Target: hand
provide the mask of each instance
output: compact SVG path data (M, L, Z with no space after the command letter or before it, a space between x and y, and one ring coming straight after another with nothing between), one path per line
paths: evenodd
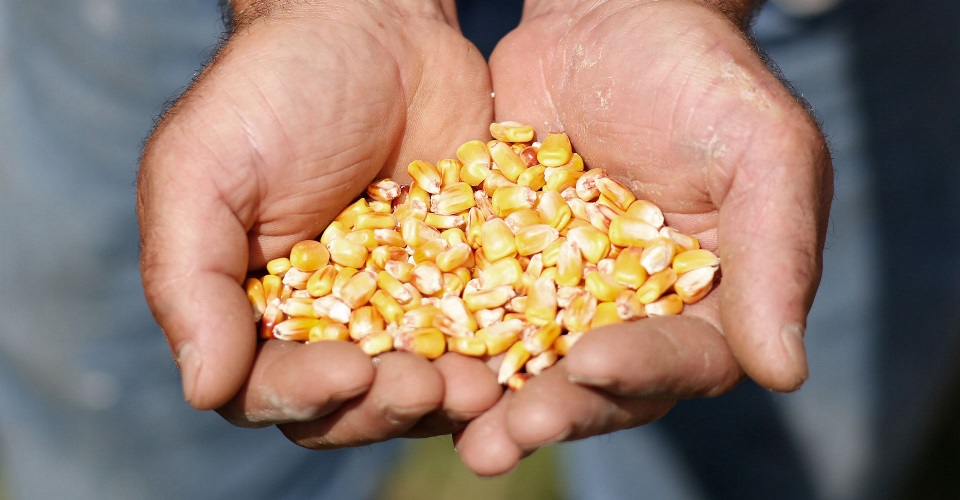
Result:
M142 236L142 274L147 299L181 368L186 400L199 409L214 409L239 426L277 425L292 440L307 447L324 448L364 444L400 435L449 433L493 404L502 392L493 375L481 362L451 354L433 363L409 353L385 353L374 363L354 345L333 342L305 345L275 341L257 343L250 307L240 286L248 271L262 268L267 260L285 255L296 241L314 237L377 176L405 177L405 165L416 158L442 158L464 141L483 135L492 117L489 77L482 57L451 25L452 2L397 2L325 2L321 4L255 2L256 8L238 9L237 27L222 51L160 123L144 151L138 183L138 207Z
M609 327L587 334L557 365L529 381L521 391L506 395L490 411L472 421L457 438L457 447L467 465L482 475L507 472L525 455L546 443L580 438L644 424L662 416L678 398L718 395L732 387L744 373L762 385L781 392L796 389L807 377L802 331L819 281L822 249L832 188L832 172L825 142L807 112L772 74L734 22L706 2L637 0L596 2L527 2L521 25L497 46L490 63L496 97L496 119L515 119L536 125L539 133L563 129L590 166L604 168L662 207L669 225L698 237L705 247L718 250L722 260L722 283L705 301L688 307L682 317L653 319Z

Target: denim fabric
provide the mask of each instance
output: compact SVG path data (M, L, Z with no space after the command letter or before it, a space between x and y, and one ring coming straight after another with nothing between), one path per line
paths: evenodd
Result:
M138 231L134 207L135 180L140 144L166 101L185 85L219 40L219 15L214 0L0 0L0 284L0 436L4 484L15 498L127 499L148 498L368 498L394 448L388 445L338 452L309 452L290 443L275 429L247 430L232 427L214 413L193 411L182 399L178 374L165 342L144 301L138 268Z

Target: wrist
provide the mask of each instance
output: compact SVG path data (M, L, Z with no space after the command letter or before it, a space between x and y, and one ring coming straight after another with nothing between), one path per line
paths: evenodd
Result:
M658 1L656 0L603 0L599 1L593 0L526 0L524 6L524 18L530 18L547 14L565 13L573 17L577 17L604 4L638 5ZM721 13L743 30L747 27L766 0L687 0L705 5Z
M335 11L355 11L359 9L373 10L379 13L399 18L433 18L451 24L456 24L456 0L385 0L377 2L346 0L327 2L288 2L281 0L218 0L226 24L231 27L245 25L255 20L273 15L284 14L300 16L307 14L330 14L336 17Z

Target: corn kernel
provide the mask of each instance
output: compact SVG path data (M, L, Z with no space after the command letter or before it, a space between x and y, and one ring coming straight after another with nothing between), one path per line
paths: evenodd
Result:
M537 155L538 162L542 165L549 167L558 167L570 161L572 157L572 146L566 133L550 133L543 140Z
M428 193L433 194L439 194L442 183L442 179L439 171L435 166L428 162L421 160L415 160L408 165L407 171L410 176L419 187Z
M504 142L528 142L534 139L534 130L532 126L514 121L506 121L498 123L492 123L489 128L490 133L496 140Z
M668 294L655 301L645 305L645 311L648 316L662 316L677 315L681 313L683 309L684 303L680 297L676 294Z
M499 170L511 183L516 183L520 176L527 167L525 163L516 152L513 151L507 143L499 142L495 142L489 149L491 157Z

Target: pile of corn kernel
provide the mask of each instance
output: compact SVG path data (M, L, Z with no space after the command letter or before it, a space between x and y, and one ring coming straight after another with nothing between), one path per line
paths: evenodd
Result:
M410 351L433 360L448 351L478 358L504 354L498 373L498 382L516 390L528 379L557 362L583 334L599 326L659 315L675 315L710 292L720 269L718 256L701 248L697 239L665 226L662 211L650 201L637 199L630 189L598 168L587 169L565 133L551 133L537 143L533 127L512 121L491 124L492 141L471 140L458 148L455 159L442 159L435 165L418 159L407 166L413 184L405 187L388 178L373 182L362 197L341 212L317 240L302 241L293 246L289 256L269 261L265 276L248 278L245 287L262 338L304 342L353 341L371 357L390 350Z

